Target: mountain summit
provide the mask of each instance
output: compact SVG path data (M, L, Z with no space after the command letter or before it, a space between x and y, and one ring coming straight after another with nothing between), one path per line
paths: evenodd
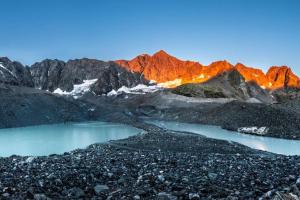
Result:
M114 61L118 64L133 72L142 73L146 79L154 81L160 83L171 81L178 79L182 81L186 81L191 80L199 74L201 73L203 66L197 62L187 61L183 61L172 56L162 50L150 56L146 54L138 56L130 61L120 60Z
M286 88L300 88L300 79L293 73L291 69L286 66L274 66L270 68L266 74L262 70L250 67L248 67L241 63L236 64L235 66L225 60L223 61L217 61L205 66L198 62L190 61L184 61L168 54L167 52L160 50L151 56L147 54L140 55L131 60L117 60L115 62L130 71L140 73L148 80L154 81L168 87L173 87L187 83L199 83L206 82L215 77L231 70L236 69L244 78L248 82L254 82L264 89L272 90Z

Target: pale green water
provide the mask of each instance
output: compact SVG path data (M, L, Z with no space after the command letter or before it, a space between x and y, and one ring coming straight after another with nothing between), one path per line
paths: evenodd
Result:
M102 122L89 122L87 123L76 123L60 124L48 125L34 126L19 128L0 129L0 156L4 157L13 155L33 156L55 154L59 154L79 148L84 148L91 144L96 143L125 138L138 134L141 130L133 127L121 124Z
M288 155L300 155L300 140L291 140L275 138L269 137L257 136L245 134L224 130L217 126L212 126L197 124L184 123L161 121L146 121L149 123L154 124L160 127L172 130L179 131L185 131L200 134L212 138L231 141L237 142L255 149L281 154Z

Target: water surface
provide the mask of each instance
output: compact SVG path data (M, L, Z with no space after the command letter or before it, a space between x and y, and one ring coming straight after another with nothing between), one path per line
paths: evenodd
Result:
M59 154L79 148L84 148L93 143L104 142L111 140L121 139L138 134L141 130L127 125L104 122L86 122L84 123L76 123L58 124L34 126L18 128L0 129L0 156L21 155L25 156L29 155L36 156L40 155Z
M291 140L259 136L249 135L241 133L230 131L225 130L217 126L202 125L198 124L183 123L162 121L148 121L146 122L151 123L163 128L178 131L185 131L200 134L212 138L225 140L237 142L255 149L281 154L288 155L300 155L300 140Z

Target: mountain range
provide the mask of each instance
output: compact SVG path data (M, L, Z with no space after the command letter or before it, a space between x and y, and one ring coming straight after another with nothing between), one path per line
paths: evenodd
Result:
M131 60L117 60L115 62L133 72L140 73L144 75L147 80L153 80L159 83L166 83L165 87L173 87L187 83L203 83L227 71L236 70L244 77L246 81L251 81L256 83L264 89L273 90L289 87L294 88L300 88L300 79L292 71L288 66L274 66L270 68L266 74L262 70L246 66L240 63L236 64L235 66L226 61L216 61L207 66L205 66L197 62L191 61L183 61L172 56L162 50L151 56L147 54L140 55Z
M174 88L181 85L192 84L213 84L215 79L222 79L221 84L217 84L218 88L222 88L226 97L227 91L240 90L244 90L243 97L255 93L265 94L262 90L270 92L289 88L296 89L300 89L300 79L292 71L288 66L274 66L270 68L266 74L262 70L246 66L240 63L233 65L226 61L216 61L206 66L194 61L183 61L161 50L151 56L147 54L140 55L131 60L119 60L106 62L94 59L85 58L72 60L66 62L56 59L52 60L48 59L35 63L30 66L23 66L20 62L12 61L5 57L0 57L0 83L18 86L32 87L53 92L60 92L66 95L81 86L88 87L95 95L102 95L119 89L123 87L130 88L140 85L150 85L157 84L161 87L170 88ZM235 76L224 76L222 75L234 72ZM230 83L231 87L225 87L224 81ZM247 87L242 88L241 84L247 84ZM239 84L232 87L232 83ZM236 97L236 95L232 95L228 97Z
M1 99L0 110L0 127L12 127L73 121L96 120L102 119L107 120L125 121L140 117L150 117L157 119L216 125L227 129L236 131L253 127L268 127L269 135L288 138L299 138L300 88L299 79L287 66L271 67L266 74L261 70L249 67L242 64L233 65L226 61L218 61L206 66L194 61L183 61L172 56L163 51L159 51L152 56L144 54L128 61L124 60L109 61L109 62L86 58L63 61L55 59L47 59L29 66L24 66L19 62L11 60L5 57L0 57L0 95Z

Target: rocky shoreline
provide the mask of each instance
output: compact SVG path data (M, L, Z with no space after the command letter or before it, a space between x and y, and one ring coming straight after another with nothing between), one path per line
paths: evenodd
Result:
M59 155L53 155L41 157L27 157L13 156L0 159L0 191L1 199L256 199L260 198L267 199L281 199L278 197L300 197L300 157L278 155L255 150L236 143L207 138L199 135L165 130L152 125L144 124L140 122L134 122L135 126L144 130L141 134L125 139L102 144L94 144L85 149L77 150Z
M97 108L94 113L95 116L101 116L101 119L109 120L123 118L141 118L145 117L151 119L157 120L172 121L210 125L215 125L231 131L237 131L242 128L249 129L258 128L256 129L264 128L265 131L260 136L274 137L276 138L300 140L300 101L297 99L288 101L284 103L274 104L250 103L227 98L222 99L200 98L186 97L170 93L169 91L159 91L154 93L141 95L125 94L114 97L109 97L85 96L83 99L89 103L95 105ZM248 131L243 133L257 135L255 131L252 132Z
M167 90L162 90L151 93L142 94L122 94L114 96L98 96L92 93L88 92L78 99L74 99L69 96L63 96L54 94L46 91L25 87L6 85L8 84L0 84L0 94L1 98L0 113L0 128L18 127L42 124L59 123L70 121L80 121L120 119L136 117L148 117L154 119L222 126L222 128L234 131L243 130L264 130L262 136L266 136L289 139L300 139L300 101L297 99L291 100L276 104L266 104L241 101L231 98L203 98L187 97L175 94ZM241 131L249 134L251 131ZM252 131L253 135L258 132Z

